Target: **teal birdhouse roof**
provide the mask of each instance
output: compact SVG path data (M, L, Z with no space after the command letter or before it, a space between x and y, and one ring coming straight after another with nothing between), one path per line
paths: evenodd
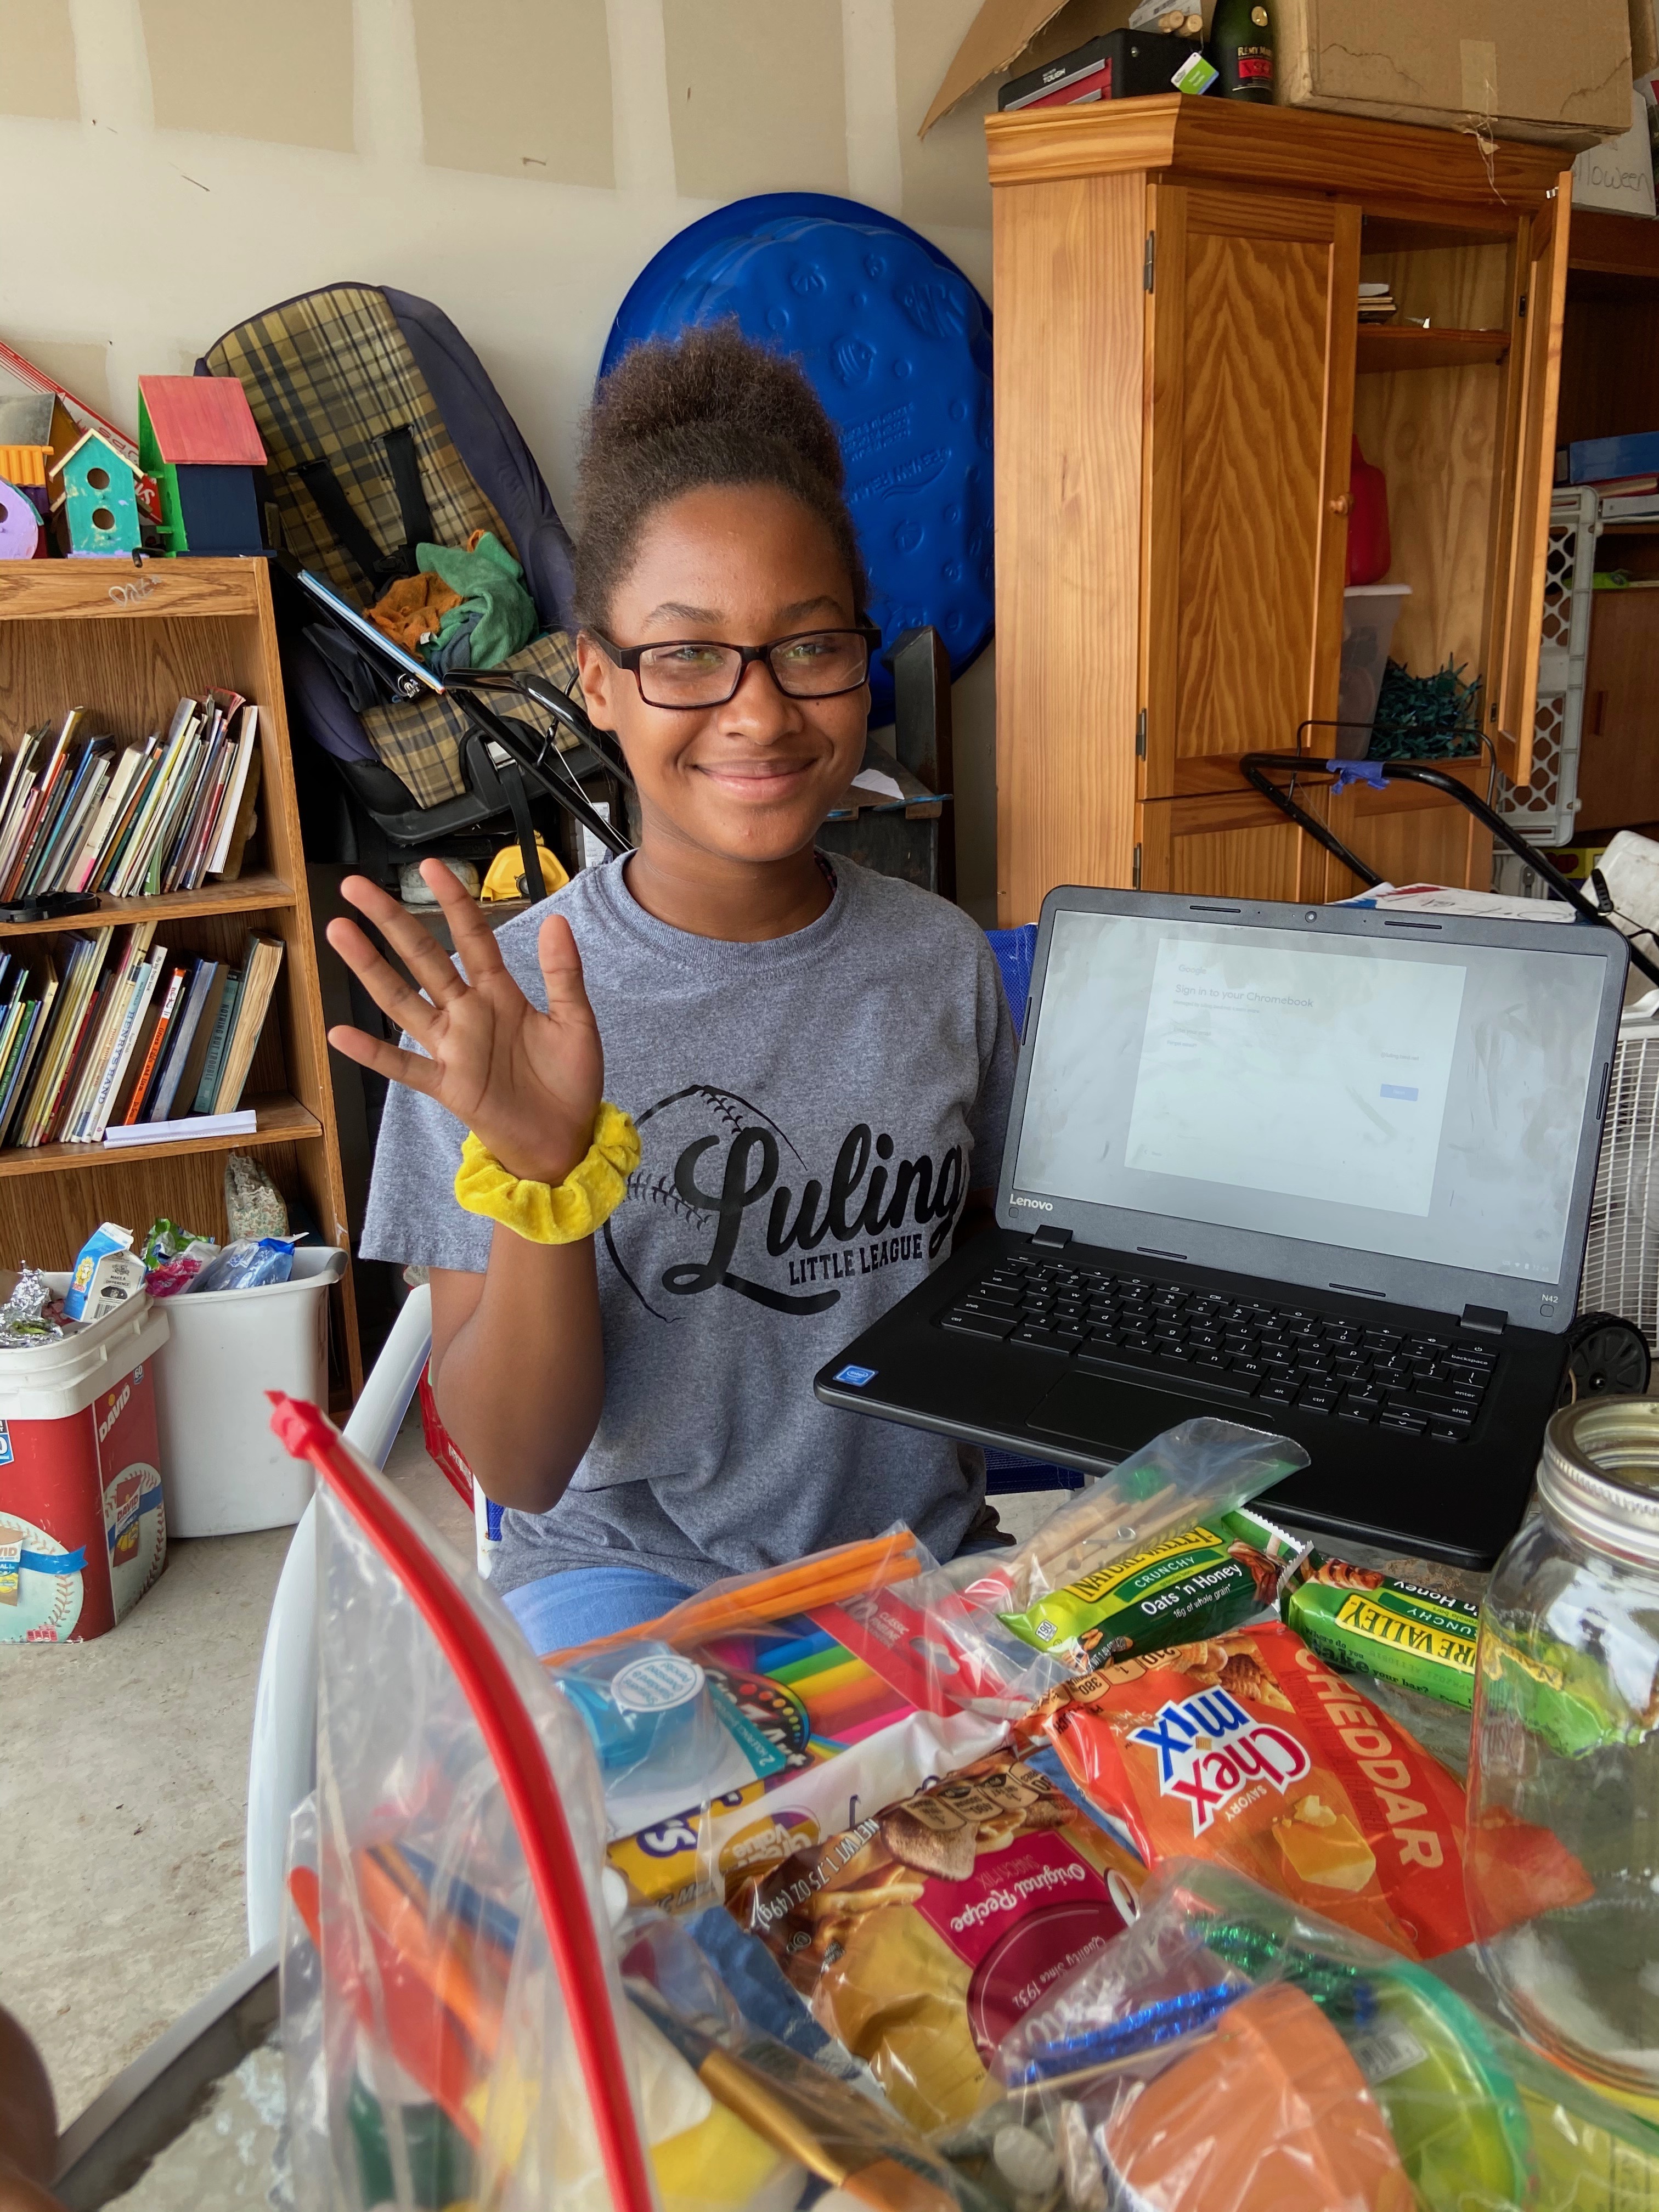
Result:
M137 474L130 462L96 430L88 430L53 464L52 475L62 476L72 471L76 480L83 480L86 471L94 465L118 469L129 481Z

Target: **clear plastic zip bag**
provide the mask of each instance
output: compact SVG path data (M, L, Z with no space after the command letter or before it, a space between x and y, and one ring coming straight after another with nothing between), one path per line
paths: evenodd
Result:
M985 2212L981 2197L871 2090L860 2069L814 2027L764 1959L733 1961L737 1928L700 1949L687 1929L650 1913L624 1919L625 1887L605 1865L605 1819L598 1767L584 1721L531 1654L500 1601L465 1573L313 1408L279 1401L277 1431L319 1469L318 1788L291 1823L283 1934L283 2015L295 2204L315 2212L792 2212L832 2186L879 2212ZM772 2033L750 2016L708 1964L711 1949L771 2016Z
M282 1400L275 1425L290 1448L319 1468L318 1790L292 1827L283 1966L283 2017L297 2202L312 2212L416 2212L462 2201L495 2212L652 2212L647 2143L653 2112L669 2124L677 2112L629 2021L609 1936L599 1782L584 1727L537 1664L501 1603L468 1578L313 1408Z

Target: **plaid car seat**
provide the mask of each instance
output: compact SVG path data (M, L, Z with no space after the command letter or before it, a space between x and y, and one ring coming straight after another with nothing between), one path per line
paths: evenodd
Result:
M474 529L490 529L520 562L545 631L504 664L568 687L574 682L569 540L532 457L477 356L448 318L429 303L398 290L343 283L284 301L225 333L196 364L196 374L234 376L241 381L268 454L266 488L286 550L356 606L372 605L395 574L412 571L415 539L459 547ZM284 653L291 701L307 734L343 763L377 761L392 772L422 809L437 808L465 793L460 744L469 726L454 702L441 696L354 710L337 676L314 647L298 639Z

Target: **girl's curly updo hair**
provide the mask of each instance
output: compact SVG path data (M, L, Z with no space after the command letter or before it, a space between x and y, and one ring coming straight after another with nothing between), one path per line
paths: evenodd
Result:
M581 623L605 629L612 595L632 566L644 526L655 510L683 495L709 486L775 486L793 496L828 528L852 583L855 612L862 618L869 587L843 489L844 471L836 433L805 375L796 364L744 338L734 320L635 346L600 384L588 420L577 483L581 528L574 562L577 615Z

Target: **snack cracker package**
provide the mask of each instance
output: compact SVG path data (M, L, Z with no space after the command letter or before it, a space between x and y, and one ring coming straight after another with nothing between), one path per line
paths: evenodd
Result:
M1099 1810L1121 1823L1149 1864L1181 1856L1213 1858L1414 1960L1431 1959L1473 1940L1463 1891L1464 1790L1396 1720L1383 1716L1286 1626L1273 1624L1115 1664L1068 1683L1045 1700L1044 1723L1067 1770ZM1589 1893L1582 1868L1540 1831L1511 1839L1525 1857L1528 1913L1581 1901Z
M1144 1869L1048 1777L1005 1748L742 1885L730 1903L734 1916L762 1936L823 2027L869 2065L899 2112L923 2130L963 2120L976 2107L991 2057L1015 2022L1128 1924Z
M1083 1668L1224 1632L1275 1604L1280 1580L1305 1549L1249 1511L1237 1508L1144 1546L1038 1598L1022 1611L1000 1613L1000 1621L1028 1644L1066 1656Z

